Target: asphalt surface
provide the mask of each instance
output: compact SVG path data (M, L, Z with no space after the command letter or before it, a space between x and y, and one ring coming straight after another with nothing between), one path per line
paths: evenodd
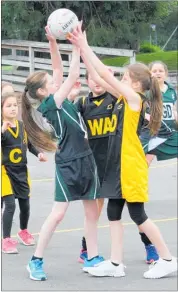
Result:
M2 255L2 291L99 291L177 291L177 279L176 275L172 275L166 278L158 280L149 280L143 278L143 272L149 268L144 260L145 258L145 251L136 227L129 217L127 207L123 213L123 221L125 226L124 237L124 263L126 266L126 277L122 278L95 278L82 272L81 265L77 262L83 233L83 220L84 216L82 202L75 202L71 204L63 221L58 227L45 253L45 270L49 279L44 282L31 281L28 277L28 273L26 269L26 265L33 254L35 247L28 247L18 244L19 255ZM171 160L162 162L154 161L150 169L150 201L146 205L146 209L148 216L154 220L160 229L173 255L177 256L177 160ZM32 180L31 203L31 216L29 224L29 229L37 239L42 224L49 213L53 204L54 178L54 168L53 155L48 155L49 159L47 163L40 163L33 155L29 154L29 168ZM98 239L100 254L107 259L110 253L110 236L106 212L106 202L99 223L98 232L99 230ZM12 230L12 234L15 239L19 227L18 210L18 204L17 206Z

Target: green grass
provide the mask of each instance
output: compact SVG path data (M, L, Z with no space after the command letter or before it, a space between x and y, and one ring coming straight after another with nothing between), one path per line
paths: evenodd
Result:
M0 68L4 71L9 71L13 69L13 66L9 66L7 65L8 66L5 65Z
M154 53L137 54L136 59L138 62L142 62L146 64L148 64L153 61L157 60L161 60L163 62L167 65L169 70L177 70L177 63L178 51L169 51L163 52L165 51L162 51ZM123 67L123 66L128 64L129 62L129 58L127 57L113 57L115 58L110 58L102 59L103 63L106 65L110 66ZM13 69L13 66L12 66L6 65L8 66L2 66L2 70L5 71L9 71Z
M177 70L177 63L178 51L170 51L162 52L163 51L154 53L137 54L136 59L136 61L146 63L144 64L148 64L151 62L156 60L160 60L165 63L168 67L169 70ZM113 57L115 58L110 58L102 59L102 60L105 65L112 66L121 67L129 63L129 58L127 57Z

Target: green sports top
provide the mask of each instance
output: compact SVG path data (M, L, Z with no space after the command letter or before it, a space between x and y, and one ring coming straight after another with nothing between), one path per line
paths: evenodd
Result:
M56 163L64 163L82 157L86 156L92 153L88 143L87 136L87 132L83 121L80 114L77 110L75 105L71 102L66 99L61 105L59 109L54 100L54 96L50 94L50 96L43 100L41 104L37 110L42 113L43 117L45 117L55 130L58 141L58 148L56 152L55 159Z
M167 84L167 88L166 92L162 92L163 110L163 117L160 129L157 136L162 137L166 136L165 137L171 133L171 132L176 130L176 122L174 114L173 108L177 100L177 96L174 88L169 84L165 82L166 86Z

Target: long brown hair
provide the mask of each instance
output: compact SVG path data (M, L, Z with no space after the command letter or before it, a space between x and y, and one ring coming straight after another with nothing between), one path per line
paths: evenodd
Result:
M32 144L38 148L43 150L46 151L55 151L56 149L56 144L49 131L46 130L41 128L34 119L33 111L35 111L32 106L32 103L42 99L42 98L38 93L38 89L40 88L44 88L46 84L46 75L49 74L45 71L39 71L32 74L27 78L26 82L26 86L22 95L22 119L29 139Z
M136 82L137 81L139 81L142 87L143 92L148 91L149 91L149 99L147 100L150 107L150 119L148 127L149 127L150 131L153 135L157 133L160 127L162 118L163 108L162 100L162 96L157 79L151 76L151 73L148 67L144 64L140 63L135 63L137 64L132 64L128 66L129 74L132 80Z

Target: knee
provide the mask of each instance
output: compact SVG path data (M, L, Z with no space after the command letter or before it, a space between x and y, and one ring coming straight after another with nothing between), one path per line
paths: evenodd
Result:
M65 213L66 212L61 212L63 211L56 213L57 212L54 213L53 211L52 216L57 225L59 223L63 220Z
M12 214L15 212L16 207L15 200L14 201L6 203L5 201L5 207L4 211Z
M98 221L98 212L97 205L96 208L91 209L93 208L87 208L89 209L85 210L85 217L87 221L94 222Z
M29 200L26 200L25 204L24 204L22 209L21 207L21 211L23 211L23 213L29 214L30 210L30 205Z
M57 223L56 224L63 220L64 217L67 209L68 207L68 203L56 202L55 202L51 212L52 220L53 220Z
M130 216L131 218L138 226L144 223L148 218L146 214L143 206L140 208L135 210L133 207L133 209L129 209Z
M98 211L97 200L88 200L90 201L86 200L88 201L83 201L84 206L85 218L86 221L94 222L98 221Z
M107 208L107 212L108 220L111 221L117 221L121 220L121 213L123 212L120 212L120 208L118 208L118 200L117 200L111 199L113 200L109 200L108 203Z

